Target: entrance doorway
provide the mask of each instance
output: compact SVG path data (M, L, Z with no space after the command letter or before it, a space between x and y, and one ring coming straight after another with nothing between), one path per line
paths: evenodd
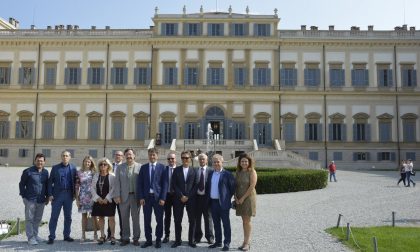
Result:
M210 121L211 127L213 131L213 134L215 135L217 135L215 134L220 135L220 121Z

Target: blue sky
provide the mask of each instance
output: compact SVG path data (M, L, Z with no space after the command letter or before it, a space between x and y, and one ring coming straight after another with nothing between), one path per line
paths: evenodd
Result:
M28 28L34 23L36 27L45 29L47 25L71 24L78 25L82 28L89 28L93 25L103 29L107 24L113 28L135 28L140 29L147 28L151 25L155 7L159 7L159 13L182 13L182 9L185 4L188 13L198 12L202 4L205 12L216 11L216 5L218 11L227 11L230 4L233 8L233 12L244 13L248 4L251 13L262 14L273 14L274 7L278 9L278 14L281 19L279 29L300 29L300 25L317 26L323 30L327 30L329 25L335 25L335 29L348 30L352 26L358 26L364 31L368 25L373 25L376 30L391 30L396 26L400 26L405 23L409 26L415 26L420 30L420 17L418 13L420 6L420 0L349 0L345 1L339 0L245 0L206 0L147 0L74 0L70 1L56 0L14 0L1 4L0 17L6 20L11 16L20 21L21 28Z

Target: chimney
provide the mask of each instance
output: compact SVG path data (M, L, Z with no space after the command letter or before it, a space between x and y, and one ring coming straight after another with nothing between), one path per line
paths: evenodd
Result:
M404 24L402 27L403 30L407 31L407 24Z
M35 25L31 25L30 28L31 30L35 30Z
M91 30L96 30L96 26L91 26Z
M334 25L329 25L329 31L334 31Z
M397 26L395 28L394 26L394 31L398 31L401 30L401 27Z
M416 30L415 26L411 26L410 29L410 31L415 31Z
M313 31L319 30L318 29L318 27L316 26L312 26L309 28Z
M374 27L373 25L369 25L368 27L368 31L373 31Z
M105 26L106 31L107 30L110 30L110 26Z
M301 25L301 30L304 31L306 30L306 25Z
M352 26L351 29L351 31L360 31L360 27L354 26Z
M71 25L67 25L67 30L72 30L73 28L73 26Z
M9 19L9 23L14 26L15 26L15 19L11 17Z
M52 30L52 27L51 26L47 26L47 30Z
M79 29L79 25L74 25L74 29L77 30Z

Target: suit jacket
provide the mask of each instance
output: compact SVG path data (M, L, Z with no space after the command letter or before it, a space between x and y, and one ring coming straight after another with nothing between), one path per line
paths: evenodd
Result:
M211 171L213 171L213 168L208 166L206 168L204 180L205 184L205 190L204 188L205 194L203 195L207 195L206 191L207 187L207 178L208 178ZM197 189L197 193L198 191L199 184L201 173L201 168L200 166L196 168L196 173Z
M56 199L61 191L61 179L59 170L62 166L62 162L53 166L51 172L50 171L50 176L48 180L48 196L52 196ZM75 165L70 163L69 166L70 168L71 184L69 189L72 190L72 193L74 196L75 192L75 183L77 170Z
M218 185L219 193L219 203L222 209L227 210L231 209L231 199L235 192L235 180L231 172L228 171L224 169L221 172ZM215 171L211 170L209 175L207 179L206 188L206 193L207 195L210 200L211 184L212 177Z
M165 174L165 166L160 163L156 163L153 181L150 181L150 177L149 168L150 163L147 163L141 166L139 175L137 181L136 185L138 194L138 199L146 199L146 197L150 191L150 187L152 187L154 192L155 198L156 201L161 200L166 200L166 195L168 186L167 177Z
M109 173L108 177L109 187L109 191L105 198L107 201L111 203L112 201L115 189L115 176L113 173ZM100 198L101 198L97 193L97 186L96 186L99 179L99 173L95 173L95 174L93 177L91 187L92 197L92 201L95 202Z
M121 201L122 203L127 201L128 200L129 192L129 187L128 168L127 163L123 163L117 167L117 170L115 180L114 198L121 197ZM133 174L135 181L138 181L137 180L140 169L140 164L135 162L134 163L134 172ZM136 186L136 182L135 182L134 187L134 191L136 199L138 194Z
M185 181L183 170L183 165L176 167L172 175L171 181L171 185L173 188L176 195L176 198L179 199L183 196L187 196L189 201L194 199L196 195L197 189L197 185L198 181L196 181L196 171L193 167L189 167L187 175L187 179Z

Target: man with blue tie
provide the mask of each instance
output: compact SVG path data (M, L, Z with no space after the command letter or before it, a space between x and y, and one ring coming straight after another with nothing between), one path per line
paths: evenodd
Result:
M137 187L139 203L143 206L144 226L146 241L141 247L145 248L153 245L152 240L152 232L151 221L152 211L154 212L157 225L155 233L156 239L155 248L161 248L161 241L163 234L163 218L164 206L166 198L168 184L167 183L167 177L165 173L165 166L162 164L157 162L158 156L158 150L155 148L150 148L148 152L149 163L145 164L141 166L139 176L137 182Z
M74 241L74 239L70 237L72 217L71 219L73 200L75 199L74 195L74 187L76 175L76 166L70 163L71 155L69 151L62 151L61 156L62 162L53 166L50 175L48 182L48 195L52 205L51 216L49 224L49 229L50 235L47 244L53 244L56 237L55 233L59 216L62 208L64 212L64 230L63 232L64 240L70 242Z
M213 155L212 162L214 171L210 171L206 185L207 188L205 192L210 194L210 204L215 233L216 242L208 247L211 248L222 247L222 238L221 221L223 224L224 238L222 251L228 251L230 246L231 238L231 228L230 224L229 211L231 207L231 200L235 190L235 181L233 175L228 171L223 168L223 158L220 154Z

